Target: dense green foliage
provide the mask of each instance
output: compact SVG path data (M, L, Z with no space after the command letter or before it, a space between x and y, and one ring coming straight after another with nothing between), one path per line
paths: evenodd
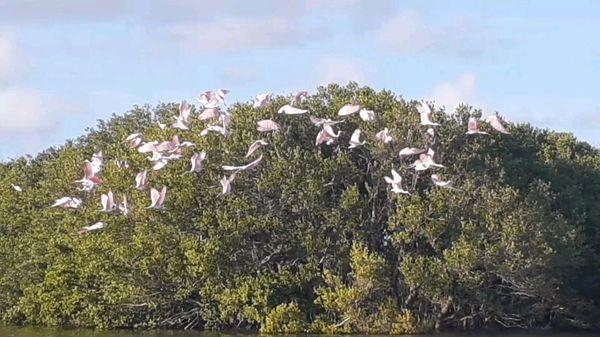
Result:
M232 134L227 139L215 134L199 137L204 123L193 119L190 131L160 130L153 119L170 120L177 110L177 104L138 108L102 123L81 138L31 158L20 158L0 165L0 317L5 323L49 326L242 328L273 332L334 332L411 333L435 330L489 327L598 327L600 295L600 151L566 134L543 131L527 125L509 125L510 136L490 131L490 135L465 136L467 118L482 113L463 105L453 115L437 110L436 160L447 167L436 171L445 179L452 179L461 192L436 188L426 172L417 175L397 153L403 146L424 146L424 127L420 127L414 102L407 102L387 91L379 92L351 85L321 88L301 105L314 116L335 118L339 107L353 101L377 112L377 122L367 124L354 115L339 127L345 132L334 145L313 146L317 130L306 116L282 116L276 111L287 99L278 96L268 108L254 109L248 104L232 104ZM145 156L121 141L130 133L143 132L145 140L168 140L175 134L198 145L195 150L209 153L201 174L182 174L189 169L189 159L171 162L167 167L150 175L150 186L169 186L164 211L148 210L149 192L133 189L135 173L151 166ZM262 136L272 144L262 150L265 158L258 168L238 175L231 195L220 196L221 164L244 164L248 144ZM105 183L92 193L77 192L73 181L81 176L82 162L97 150L103 150L107 162L102 174ZM99 213L99 196L110 188L118 196L126 192L134 209L129 217ZM393 198L383 178L395 167L414 193ZM75 211L48 207L56 199L66 195L83 197L84 205ZM272 117L283 126L283 132L259 136L255 121ZM348 139L355 128L360 127L369 142L361 148L347 150ZM396 141L385 146L374 142L374 133L388 126ZM102 220L108 227L85 236L77 236L77 228ZM130 169L119 169L110 159L128 160ZM22 194L10 189L11 182L24 187Z

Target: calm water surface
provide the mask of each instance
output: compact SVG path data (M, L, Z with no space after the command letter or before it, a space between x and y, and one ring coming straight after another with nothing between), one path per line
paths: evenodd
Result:
M263 335L247 333L223 333L192 331L180 331L160 330L146 331L114 330L104 331L84 329L55 329L33 328L0 327L0 337L192 337L254 337L277 336L275 335ZM471 332L467 333L459 333L428 335L416 335L419 337L593 337L600 336L600 333L588 333L574 332L570 333L546 332ZM379 337L376 335L344 335L339 337ZM308 335L279 335L282 337L305 337ZM311 335L311 337L316 337L320 335Z

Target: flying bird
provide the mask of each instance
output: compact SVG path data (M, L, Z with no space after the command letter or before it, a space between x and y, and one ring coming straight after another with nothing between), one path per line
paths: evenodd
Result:
M360 105L354 104L346 104L341 108L339 109L338 114L340 116L345 116L353 114L359 111L361 107Z
M79 207L82 203L82 200L78 198L72 197L64 197L57 199L51 207L73 208L75 209Z
M245 156L245 158L249 158L253 153L261 147L264 146L268 145L268 142L264 140L260 139L258 140L257 140L251 144Z
M340 131L336 134L330 124L323 124L322 127L321 131L317 134L317 137L315 143L316 146L320 145L325 142L328 145L332 144L339 136L342 132Z
M375 136L378 141L382 143L386 144L394 140L392 136L390 136L388 128L387 127L377 133L376 134Z
M419 102L421 103L418 103L417 109L420 115L420 123L421 125L430 126L436 126L440 125L439 123L435 123L431 121L432 115L432 111L427 103L423 102Z
M209 132L214 132L219 133L224 136L228 136L228 130L225 128L221 126L217 125L210 125L200 132L200 136L204 136L208 135Z
M152 187L151 192L151 205L146 208L149 209L162 209L165 200L167 189L164 185L160 192Z
M91 163L92 171L94 175L98 173L102 170L103 166L103 153L102 151L98 151L92 155L90 163Z
M423 171L429 169L430 167L434 167L443 168L444 166L440 164L434 163L436 162L432 159L435 153L431 148L429 149L428 149L426 153L424 153L420 154L419 159L416 160L413 165L416 171Z
M360 141L361 135L361 130L359 129L357 129L352 133L351 138L349 144L350 144L348 148L351 149L360 146L364 145L366 142L364 139L362 142Z
M308 111L309 110L301 109L297 108L287 104L283 106L278 110L279 115L280 114L291 115L295 115L307 113Z
M268 92L266 93L260 94L256 95L256 96L253 102L253 108L261 108L265 107L269 104L271 95L272 94Z
M222 169L226 171L235 171L237 172L251 169L255 167L262 161L263 157L261 154L257 159L253 161L246 165L240 166L234 166L224 165L223 164Z
M101 212L112 212L115 208L116 206L114 202L112 190L108 190L110 191L106 194L102 194L101 197L101 203L102 207Z
M439 187L457 191L459 191L459 189L454 188L451 181L441 181L437 174L432 174L431 177L431 179L434 184L435 185Z
M130 214L130 211L128 207L127 199L126 195L123 195L123 199L121 203L118 206L118 210L122 215L127 216Z
M402 186L402 179L400 175L393 168L391 171L392 177L385 176L384 178L387 183L391 185L391 191L395 193L396 194L410 194L408 191L403 189Z
M375 119L375 115L374 111L365 109L364 108L359 111L359 115L362 120L368 122L374 122L376 118Z
M265 120L262 120L257 122L257 131L262 132L278 131L280 128L279 124L269 119Z
M413 155L422 154L427 152L427 150L415 148L407 147L404 148L399 151L399 155L400 157Z
M234 172L228 177L224 175L220 181L222 188L222 195L226 195L230 193L231 191L231 185L236 176L236 172Z
M139 146L137 150L138 150L139 153L146 153L156 151L156 146L160 143L157 141L153 141L151 142L146 142Z
M86 160L83 167L84 175L82 179L74 181L77 183L79 183L82 185L80 189L82 191L90 191L96 186L102 184L102 180L95 176L91 162Z
M11 183L11 187L16 191L18 192L22 192L24 190L19 186Z
M135 188L141 190L145 188L147 183L147 170L145 170L143 171L138 173L135 178L135 184L136 182Z
M492 128L501 133L506 134L510 134L506 129L499 117L496 115L492 115L488 117L487 116L486 120L492 127Z
M221 114L221 113L218 107L216 108L207 108L203 110L199 115L198 113L198 119L202 121L207 120L214 119L218 118Z
M309 116L311 122L316 126L320 126L327 125L332 126L343 122L343 120L341 121L335 121L327 118L325 119L313 116Z
M199 153L194 153L191 157L190 162L191 160L191 168L189 172L191 173L196 172L196 173L201 171L202 167L202 162L205 160L206 156L206 152L203 151Z
M141 133L132 133L126 137L125 142L127 142L132 148L136 148L137 147L141 144L143 140L142 135Z
M105 227L105 224L102 222L98 222L94 224L93 225L85 226L78 231L79 234L81 235L86 234L93 231L99 230Z
M308 92L306 91L299 91L292 97L290 101L290 105L298 105L302 103L302 100L306 98L308 94Z
M468 129L466 133L467 134L487 134L487 132L481 131L479 130L478 126L478 122L476 118L474 117L470 117L468 123Z

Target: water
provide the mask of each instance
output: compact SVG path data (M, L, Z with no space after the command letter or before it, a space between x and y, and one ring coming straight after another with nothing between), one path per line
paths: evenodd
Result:
M262 335L250 333L237 333L233 332L225 333L194 331L160 330L144 331L120 330L111 330L67 329L58 328L54 329L25 327L27 328L13 327L0 327L0 337L193 337L255 337L276 336L278 335ZM600 336L600 333L568 332L559 332L542 331L528 332L518 331L490 332L484 331L482 332L454 333L450 333L430 335L413 335L419 337L593 337ZM376 335L344 335L339 337L379 337ZM309 335L280 335L280 337L306 337ZM314 335L311 337L318 337Z

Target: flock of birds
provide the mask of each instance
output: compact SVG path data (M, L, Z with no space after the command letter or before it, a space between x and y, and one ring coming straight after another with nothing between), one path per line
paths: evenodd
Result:
M147 154L153 171L161 170L171 161L183 158L184 149L195 147L194 143L187 141L181 142L176 134L170 141L153 141L145 142L141 133L134 133L127 136L124 141L140 153ZM219 89L215 91L204 91L198 98L201 108L196 118L202 121L218 121L201 130L200 135L205 136L210 133L217 133L228 137L232 117L228 111L221 109L229 90ZM104 183L99 176L104 166L104 158L102 150L93 154L90 160L85 160L83 167L83 177L75 181L79 186L79 191L90 191ZM425 171L431 168L444 167L434 161L434 151L430 148L425 149L406 147L399 152L399 157L418 156L411 166L415 171ZM319 128L314 145L331 144L337 140L342 131L335 131L336 125L345 121L327 119L310 116L310 121ZM220 181L223 195L231 194L233 181L238 173L249 170L259 165L263 158L262 153L254 160L243 166L222 165L222 169L225 173ZM113 193L110 189L107 194L101 194L101 212L120 214L126 216L131 213L124 194L121 202L115 202ZM189 130L191 106L184 100L179 106L179 112L170 126L157 121L158 126L162 129L170 128L182 130ZM376 118L375 112L367 109L358 104L347 104L339 109L338 116L344 117L356 114L365 122L374 122ZM307 91L301 91L291 97L290 102L278 109L278 114L294 116L307 114L308 110L296 107L307 97ZM426 135L433 138L435 134L433 127L441 125L432 121L432 111L426 103L419 103L417 109L420 116L420 125L428 127ZM150 204L146 209L163 209L168 187L164 186L160 189L150 188ZM393 194L411 194L402 185L402 178L396 170L391 169L391 177L384 177ZM56 200L50 207L79 208L84 201L75 197L66 196ZM256 130L261 133L278 132L282 127L272 119L258 120ZM197 173L201 171L203 162L208 157L205 151L194 153L190 159L191 165L189 173ZM352 149L367 144L360 129L355 129L351 136L348 148ZM264 93L256 96L252 104L253 108L263 108L271 104L271 93ZM497 115L493 115L485 119L494 130L504 134L508 132ZM263 139L258 139L249 146L245 159L251 158L261 148L270 144ZM148 170L137 173L135 180L135 188L141 190L147 188ZM387 127L375 134L375 139L383 145L394 141ZM479 129L479 121L474 117L470 117L466 134L487 134ZM431 179L434 185L442 188L455 189L450 181L444 181L436 174L432 174ZM79 229L80 235L106 227L102 221ZM114 160L120 168L128 168L127 162ZM20 186L12 184L13 189L18 192L24 191Z

